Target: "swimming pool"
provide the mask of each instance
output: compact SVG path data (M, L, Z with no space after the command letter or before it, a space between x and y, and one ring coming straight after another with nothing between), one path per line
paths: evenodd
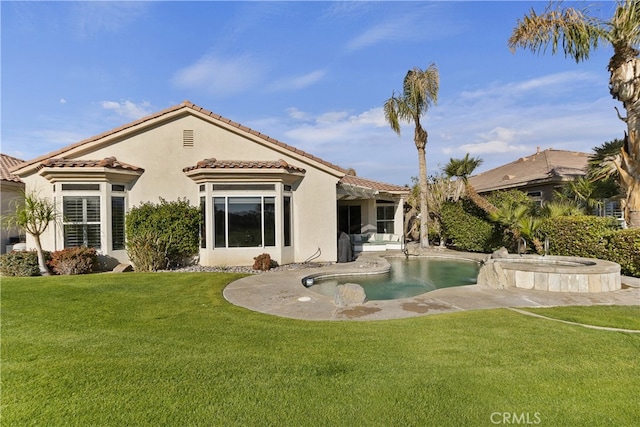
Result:
M369 275L357 275L326 277L315 277L309 289L326 296L333 297L338 284L357 283L363 287L368 300L384 300L408 298L441 288L468 285L476 283L479 267L478 263L472 261L420 257L418 258L387 258L391 268L388 273Z

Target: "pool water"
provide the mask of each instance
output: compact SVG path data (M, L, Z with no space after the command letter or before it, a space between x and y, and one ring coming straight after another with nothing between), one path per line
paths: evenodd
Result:
M313 285L308 289L333 298L337 284L356 283L362 286L369 300L385 300L411 297L441 288L468 285L476 283L479 267L477 263L469 261L429 258L415 258L411 259L399 258L388 258L391 268L390 273L370 275L344 276L329 278L316 278Z

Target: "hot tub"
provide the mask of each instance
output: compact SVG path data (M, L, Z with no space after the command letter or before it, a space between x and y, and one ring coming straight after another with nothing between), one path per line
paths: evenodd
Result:
M554 292L569 292L586 293L607 292L621 289L620 272L620 265L613 262L589 258L557 256L513 255L509 254L497 257L492 256L483 263L478 276L478 284L495 288L503 288L514 287L524 289L538 290Z

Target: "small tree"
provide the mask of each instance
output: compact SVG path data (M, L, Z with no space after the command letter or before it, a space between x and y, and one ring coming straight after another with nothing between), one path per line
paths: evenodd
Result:
M23 198L15 201L15 210L2 218L3 225L7 227L16 227L32 236L35 242L40 272L41 275L51 275L45 259L40 237L46 230L51 222L56 221L59 216L56 208L54 202L47 198L39 197L35 191L23 192Z

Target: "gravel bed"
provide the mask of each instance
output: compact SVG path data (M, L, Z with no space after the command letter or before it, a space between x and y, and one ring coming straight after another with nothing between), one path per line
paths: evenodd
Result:
M322 263L317 263L309 262L307 263L297 263L282 265L267 271L255 270L250 266L215 266L211 267L196 265L167 270L161 270L164 272L221 272L234 273L257 274L261 274L280 271L285 271L312 268L325 267L334 264L330 262Z

